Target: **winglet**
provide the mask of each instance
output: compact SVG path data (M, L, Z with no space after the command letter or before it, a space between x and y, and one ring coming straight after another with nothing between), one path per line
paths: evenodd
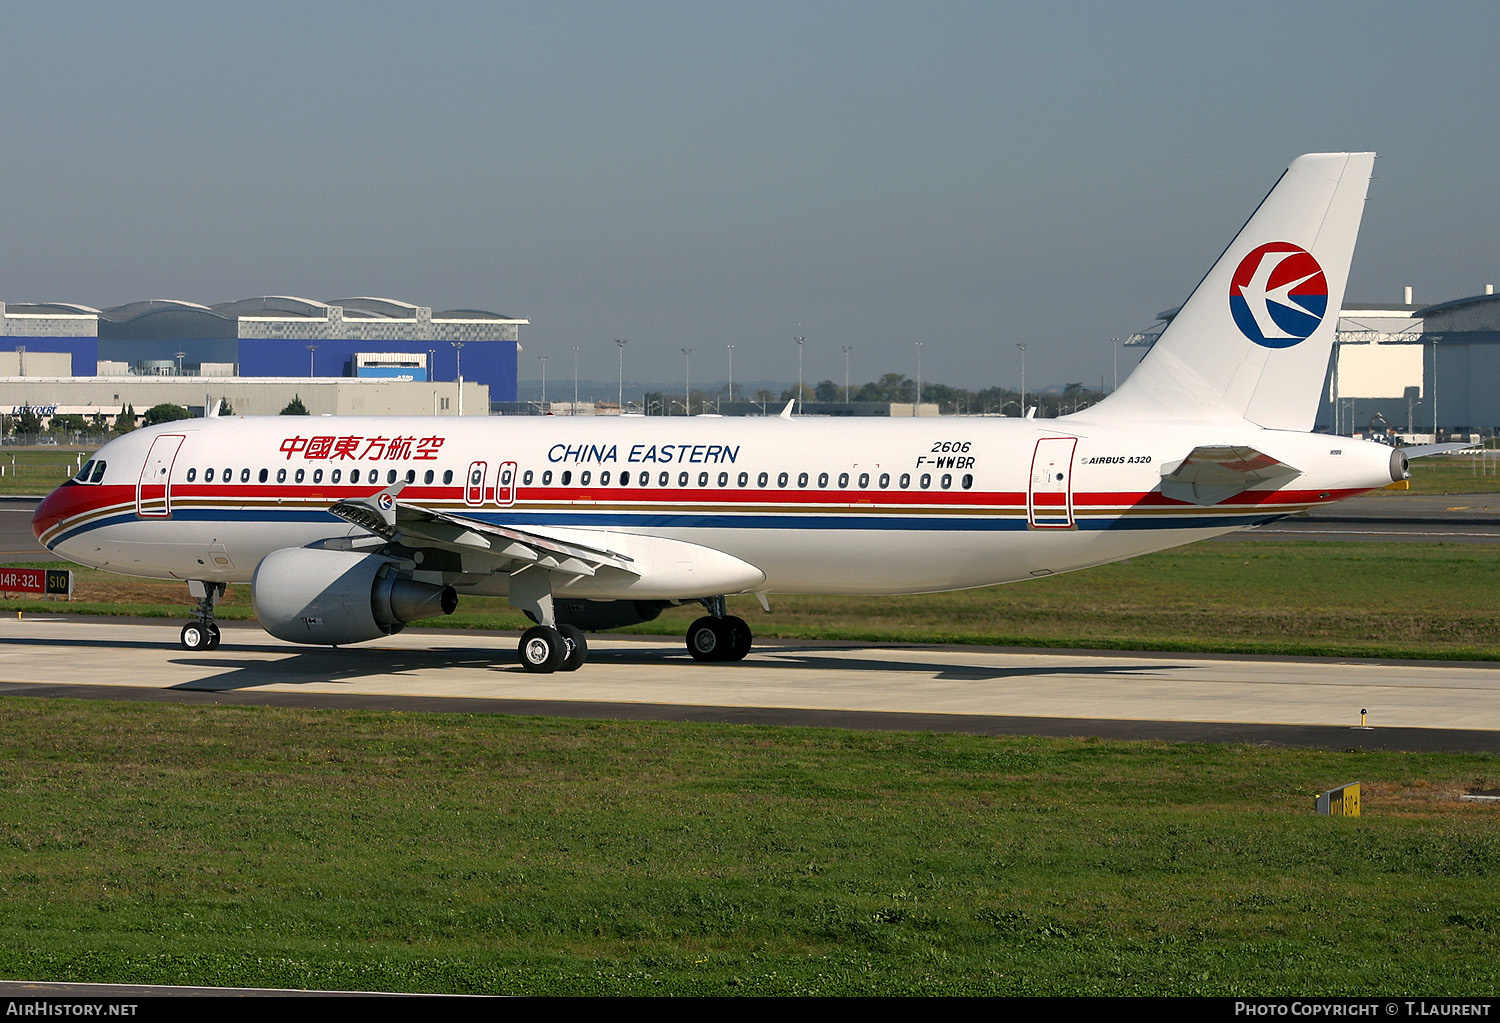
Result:
M795 398L788 402L786 406L779 415L780 418L788 419L792 419L792 410L795 404L796 400Z

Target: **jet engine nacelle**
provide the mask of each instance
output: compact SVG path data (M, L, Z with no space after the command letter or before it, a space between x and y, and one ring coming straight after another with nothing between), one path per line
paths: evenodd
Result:
M458 596L452 587L416 581L400 570L397 561L378 555L324 549L292 548L272 552L258 565L252 580L252 602L261 625L269 634L286 641L316 645L340 645L365 641L398 633L408 622L454 612Z

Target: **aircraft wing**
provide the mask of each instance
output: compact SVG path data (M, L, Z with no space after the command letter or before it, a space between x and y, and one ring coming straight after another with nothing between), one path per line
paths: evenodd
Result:
M329 508L330 513L385 539L408 547L444 550L464 554L480 554L518 568L534 565L569 576L594 576L599 568L613 568L635 575L641 574L628 555L553 537L531 530L500 526L467 517L402 503L396 500L405 483L399 483L372 496L339 501Z
M1248 446L1198 446L1170 472L1163 471L1162 493L1172 499L1202 506L1215 505L1262 483L1284 483L1302 474L1300 470Z

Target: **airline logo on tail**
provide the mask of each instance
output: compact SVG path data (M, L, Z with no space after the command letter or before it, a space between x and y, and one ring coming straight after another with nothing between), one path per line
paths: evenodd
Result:
M1229 298L1230 311L1239 329L1252 342L1267 348L1280 349L1294 346L1311 335L1323 320L1328 307L1328 286L1322 268L1311 254L1297 245L1286 242L1272 242L1258 247L1244 257L1232 277Z

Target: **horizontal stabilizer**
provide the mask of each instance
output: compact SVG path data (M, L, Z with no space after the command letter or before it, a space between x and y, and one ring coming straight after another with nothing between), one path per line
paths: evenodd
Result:
M1435 444L1408 446L1400 449L1405 456L1409 459L1424 457L1432 455L1453 453L1458 451L1476 449L1479 445L1463 442L1448 442Z
M1171 499L1202 506L1216 505L1251 488L1264 483L1281 484L1301 475L1301 471L1249 446L1199 446L1170 472L1164 470L1161 492Z

